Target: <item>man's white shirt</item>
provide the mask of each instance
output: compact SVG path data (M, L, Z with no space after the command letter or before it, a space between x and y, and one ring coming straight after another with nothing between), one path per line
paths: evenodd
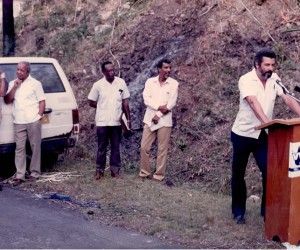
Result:
M166 105L168 110L172 110L172 109L176 104L178 93L178 82L174 79L169 76L162 86L160 84L157 76L148 79L145 84L145 89L144 87L143 96L144 102L147 107L143 121L145 123L149 126L152 131L161 127L172 127L172 112L170 112L165 115L162 114L158 109L159 106ZM152 120L155 115L159 116L158 124L155 125Z
M255 130L255 127L261 125L261 121L257 118L254 112L245 98L249 96L255 96L260 104L265 114L270 121L272 119L276 96L279 96L283 94L283 90L275 81L280 79L276 73L273 73L271 77L267 80L265 88L263 86L261 82L256 73L255 68L253 70L240 77L239 83L240 97L239 111L236 118L232 128L233 132L239 135L258 139L261 130Z
M97 102L96 114L95 116L96 126L120 126L120 119L122 112L122 100L131 97L127 86L124 80L116 76L114 80L111 84L103 77L98 81L94 83L92 88L88 96L88 99Z
M16 90L14 98L12 112L14 119L14 124L25 124L32 123L37 121L42 117L38 114L39 112L39 102L45 100L45 96L41 82L33 78L29 75L21 84ZM14 85L15 79L9 83L7 93L9 93Z

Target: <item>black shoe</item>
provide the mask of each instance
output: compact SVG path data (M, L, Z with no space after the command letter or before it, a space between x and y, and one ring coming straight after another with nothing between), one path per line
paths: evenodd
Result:
M233 218L235 219L237 224L245 224L245 219L243 215L238 215Z

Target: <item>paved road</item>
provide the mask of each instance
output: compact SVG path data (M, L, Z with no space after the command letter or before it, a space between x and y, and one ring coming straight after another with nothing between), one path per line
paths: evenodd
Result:
M88 221L79 213L44 199L35 198L31 193L24 191L16 190L5 186L0 193L0 249L17 248L39 248L43 249L50 248L54 249L58 248L63 249L131 249L150 249L175 248L177 247L167 245L155 239L114 227L105 226L95 222Z

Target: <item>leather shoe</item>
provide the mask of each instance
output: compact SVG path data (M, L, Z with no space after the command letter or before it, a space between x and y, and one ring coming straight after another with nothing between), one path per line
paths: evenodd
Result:
M104 175L104 173L100 172L97 171L95 176L95 180L100 180Z
M120 176L120 174L118 173L111 173L111 177L114 178L119 178Z
M245 224L245 219L243 215L238 215L233 218L235 219L237 224Z
M15 186L13 187L18 186L21 184L22 184L23 180L19 179L14 179L14 182L13 180L12 186Z
M138 176L142 181L143 179L143 181L147 179L152 180L152 176L151 175L145 176L138 175L140 176Z

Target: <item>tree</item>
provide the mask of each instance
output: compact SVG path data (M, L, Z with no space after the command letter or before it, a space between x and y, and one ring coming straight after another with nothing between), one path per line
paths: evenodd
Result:
M13 0L2 0L2 8L3 16L2 14L3 21L2 19L3 29L3 56L5 57L10 56L14 56L15 44L15 35L14 26L13 7Z

